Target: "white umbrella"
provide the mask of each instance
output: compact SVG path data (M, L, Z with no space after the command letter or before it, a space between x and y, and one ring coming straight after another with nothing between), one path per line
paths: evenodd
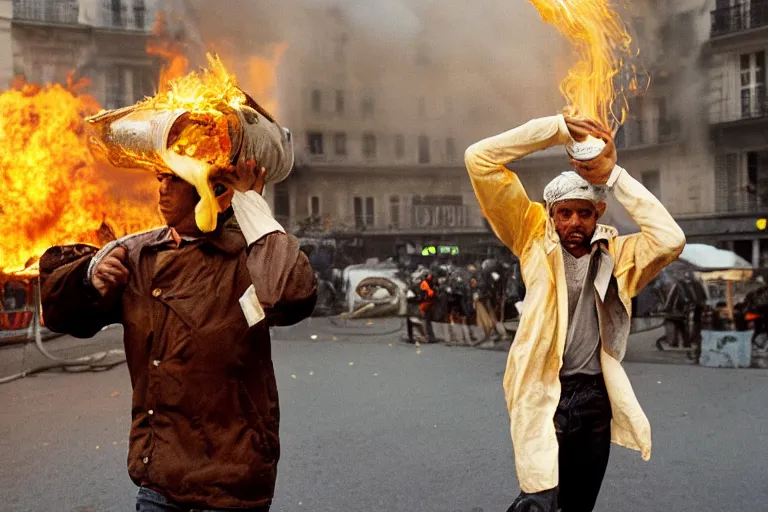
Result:
M753 266L746 260L737 254L731 251L719 249L710 245L702 244L686 244L682 253L680 259L692 265L701 271L728 270L741 269L752 270Z

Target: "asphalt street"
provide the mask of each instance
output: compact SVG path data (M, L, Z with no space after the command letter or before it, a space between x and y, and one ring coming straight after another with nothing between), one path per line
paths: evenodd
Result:
M282 407L281 435L282 453L273 511L327 511L478 512L505 511L518 492L501 381L506 359L506 352L434 345L417 347L400 343L397 320L337 325L316 321L275 333L274 360ZM650 462L643 462L638 454L614 446L597 510L702 512L730 510L763 511L768 503L768 400L768 372L757 370L718 370L689 365L626 363L627 370L654 429L654 453ZM98 512L134 510L135 487L127 476L126 461L131 389L125 365L97 373L44 372L0 386L0 487L2 512ZM120 329L102 332L96 342L103 347L119 346Z

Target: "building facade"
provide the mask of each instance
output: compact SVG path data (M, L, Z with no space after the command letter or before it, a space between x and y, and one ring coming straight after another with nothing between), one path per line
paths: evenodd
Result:
M765 54L768 49L768 0L683 0L675 2L648 1L632 3L628 20L640 48L641 68L647 71L651 81L641 95L629 99L630 115L615 136L620 163L662 201L684 229L689 243L705 243L734 251L757 266L768 266L768 237L764 220L768 215L768 116L766 88ZM519 168L531 195L538 198L561 160L544 154L520 163ZM626 232L638 227L614 204L608 217Z
M471 143L514 126L527 113L512 113L516 107L508 102L494 105L499 99L489 90L487 77L458 63L449 69L438 47L441 27L425 21L407 41L382 43L348 20L340 10L328 9L296 15L295 23L314 36L289 41L290 47L280 65L280 120L293 131L296 149L296 168L289 179L268 191L276 216L297 234L346 236L364 240L368 255L389 256L397 243L410 243L416 247L435 242L449 242L468 247L496 241L483 218L464 165L464 151ZM555 112L561 101L556 95L556 81L552 79L550 95L537 106L539 112ZM309 16L312 24L302 25L302 16ZM430 20L429 12L423 12L420 19Z
M160 65L158 59L147 53L147 45L157 13L157 1L151 0L0 0L0 71L0 84L3 89L8 87L13 79L19 77L34 83L66 83L69 76L87 78L90 83L86 89L104 108L117 108L131 104L156 91Z

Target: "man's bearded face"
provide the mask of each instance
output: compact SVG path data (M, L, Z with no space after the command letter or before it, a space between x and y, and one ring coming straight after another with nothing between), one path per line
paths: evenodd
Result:
M605 210L605 203L600 202L597 206L590 201L577 199L575 200L567 200L556 203L553 208L552 215L557 233L563 246L570 251L580 248L589 247L597 225L598 220Z
M176 175L162 173L164 174L158 174L157 178L160 183L159 192L158 211L166 222L169 227L177 227L184 222L189 220L190 215L194 221L195 206L199 200L199 196L194 186L184 181Z

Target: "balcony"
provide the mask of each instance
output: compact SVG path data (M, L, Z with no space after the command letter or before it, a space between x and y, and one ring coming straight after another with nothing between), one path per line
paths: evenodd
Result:
M710 119L711 124L715 125L728 124L760 124L768 118L768 96L764 92L760 92L738 99L725 100L715 105L711 112Z
M62 0L58 1L42 0L13 0L13 20L44 24L67 25L77 25L79 13L79 0Z
M620 128L615 137L615 142L617 149L630 149L668 143L678 140L680 132L679 122L677 120L665 119L644 120L642 119L630 119Z
M144 0L133 0L130 10L125 0L104 0L89 9L85 8L82 21L80 14L80 2L76 0L13 0L13 21L37 24L64 25L86 27L96 27L109 30L146 32L150 30L153 22L152 13L147 11Z
M711 38L715 38L738 33L757 28L768 26L768 1L764 0L748 0L730 7L716 9L711 12Z
M122 0L102 0L100 16L101 23L97 24L101 27L116 30L124 30L147 31L151 29L151 24L147 16L148 13L143 0L133 0L131 9L129 9L126 1Z

